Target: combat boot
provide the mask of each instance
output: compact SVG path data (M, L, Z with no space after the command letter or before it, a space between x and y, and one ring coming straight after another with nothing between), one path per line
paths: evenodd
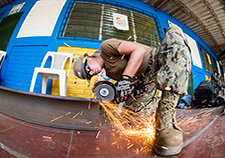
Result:
M178 126L176 121L175 114L176 114L175 107L176 107L179 96L174 93L169 92L167 91L163 91L161 101L160 99L159 105L156 111L156 133L155 140L153 146L153 148L157 154L164 156L169 156L177 154L181 151L183 142L183 137L181 128Z

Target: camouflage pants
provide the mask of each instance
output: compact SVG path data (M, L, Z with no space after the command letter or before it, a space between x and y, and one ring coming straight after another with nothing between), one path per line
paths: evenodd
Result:
M163 38L162 43L158 48L153 50L150 57L149 64L149 68L145 75L143 80L146 85L146 92L140 97L136 99L129 98L125 104L129 109L141 114L148 115L155 110L158 105L159 98L155 98L157 88L163 91L166 87L172 90L170 91L177 94L186 94L188 85L188 80L191 69L190 50L185 40L183 32L180 28L173 24L167 31Z

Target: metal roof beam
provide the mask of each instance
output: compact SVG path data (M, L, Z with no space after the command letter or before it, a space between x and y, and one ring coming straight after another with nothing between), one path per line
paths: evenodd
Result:
M207 28L197 16L183 3L179 0L169 0L172 2L182 9L183 10L192 18L197 22L208 35L211 39L220 52L221 52L223 51L219 48L218 44L212 35Z
M225 39L225 32L216 14L211 6L208 1L204 0L202 0L207 7L210 11L210 12L213 16L216 22L219 27L220 30L222 34L224 39Z
M157 11L167 4L170 0L165 1L158 9L157 7L156 11Z
M225 55L224 57L225 53L225 51L224 49L222 53L218 55L219 60L220 60L224 59Z
M157 8L158 5L164 1L162 0L160 0L152 7Z

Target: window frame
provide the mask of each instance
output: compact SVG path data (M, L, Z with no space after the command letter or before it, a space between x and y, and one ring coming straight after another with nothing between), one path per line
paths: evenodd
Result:
M158 16L154 14L144 10L127 4L120 2L111 1L109 2L97 0L93 1L89 0L82 1L76 0L70 0L70 1L66 10L64 16L60 25L60 26L57 37L59 39L68 39L81 40L98 41L104 41L101 39L86 38L76 37L64 37L63 34L64 31L66 26L67 26L67 22L68 22L71 11L75 2L82 2L95 3L109 5L114 7L118 7L124 9L126 9L132 12L136 12L140 14L144 15L153 19L154 20L157 33L158 33L159 43L162 41L163 36L163 32L161 28L161 26L159 22ZM136 38L134 35L134 39ZM101 36L100 33L99 35ZM133 25L132 23L131 25Z
M200 46L200 50L201 54L204 67L204 69L207 73L208 72L212 74L213 72L213 66L212 61L213 63L211 55L206 51L205 50L204 48ZM207 59L207 63L205 63L205 59Z

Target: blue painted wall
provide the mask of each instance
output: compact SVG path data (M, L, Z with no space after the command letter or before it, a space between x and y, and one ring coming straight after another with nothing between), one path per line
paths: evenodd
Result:
M7 54L7 57L4 62L1 72L1 85L7 87L20 90L29 91L30 84L32 77L34 68L39 67L44 56L47 51L57 51L58 46L65 46L64 42L71 46L78 47L93 48L100 49L100 44L102 41L83 40L79 40L63 38L58 38L58 34L65 14L67 9L70 4L70 0L66 2L59 17L54 29L52 36L46 37L36 37L16 38L20 28L24 20L33 6L37 0L25 0L25 4L20 12L24 12L18 23L12 35L6 50ZM163 27L168 28L168 20L176 24L182 28L184 32L194 39L198 43L212 56L218 60L215 55L205 43L193 32L187 27L176 19L171 16L160 10L156 12L154 8L147 4L139 0L98 0L89 1L92 2L99 2L108 4L113 5L120 5L124 8L143 13L150 16L154 15L157 24L159 35L161 40L163 36ZM203 80L205 80L205 75L211 75L203 69L198 68L192 64L192 73L194 77L193 86L195 89L199 83ZM7 17L12 7L16 5L24 2L24 0L16 0L11 3L6 4L0 8L0 14L5 11L3 16L0 21L5 17ZM41 78L38 78L37 85L34 91L40 93L41 87ZM50 93L50 86L48 89L48 93Z

